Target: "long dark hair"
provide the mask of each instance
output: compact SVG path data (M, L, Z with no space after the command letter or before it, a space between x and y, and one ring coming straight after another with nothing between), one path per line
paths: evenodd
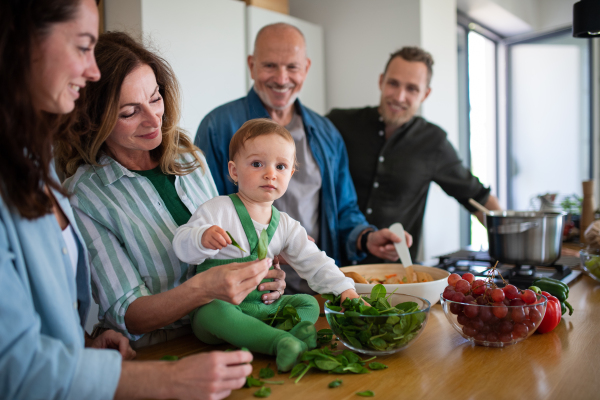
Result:
M44 186L53 188L64 194L62 187L52 177L52 150L53 134L58 123L59 116L37 111L33 106L31 89L31 54L33 43L47 35L54 24L74 19L81 0L1 0L0 5L0 105L0 194L9 207L16 209L21 216L28 219L38 218L52 211L52 200L45 192Z
M89 83L81 95L71 116L72 122L65 123L55 141L55 155L58 169L68 177L73 175L81 165L97 165L101 156L109 153L105 142L112 132L117 122L121 87L126 77L134 70L143 65L148 65L154 72L164 104L164 111L161 129L163 140L157 148L150 151L151 157L158 162L163 173L174 175L184 175L204 166L198 154L200 151L178 125L180 120L181 98L179 85L172 69L166 60L148 49L140 42L123 32L108 32L100 35L95 48L95 56L102 78L97 82ZM182 162L179 157L183 154L191 155L190 161Z

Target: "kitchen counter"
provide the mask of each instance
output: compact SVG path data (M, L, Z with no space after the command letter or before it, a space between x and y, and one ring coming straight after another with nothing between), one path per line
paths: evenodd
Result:
M566 316L555 330L544 335L536 334L523 342L504 348L489 348L472 345L455 331L447 320L439 303L432 307L431 315L423 333L410 347L394 355L378 357L376 361L386 364L388 369L361 375L334 375L312 370L296 385L289 377L289 373L277 375L271 380L285 380L285 385L267 385L273 390L270 399L317 399L321 398L352 399L360 398L355 392L372 390L379 399L485 399L585 399L600 398L600 345L597 341L600 336L600 284L587 276L581 276L571 287L569 301L576 310L572 316ZM181 357L203 351L222 350L232 346L207 346L191 335L168 343L161 344L138 350L137 360L155 360L167 354ZM274 365L274 357L255 354L253 375L257 378L259 370L268 364ZM228 399L250 399L257 388L235 390ZM329 390L328 383L336 379L343 379L343 385ZM329 327L323 316L317 323L317 329ZM344 349L340 342L337 349Z

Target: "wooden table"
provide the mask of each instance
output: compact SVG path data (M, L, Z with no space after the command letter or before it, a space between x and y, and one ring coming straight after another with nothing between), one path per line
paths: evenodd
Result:
M372 390L378 399L530 399L600 399L600 288L600 284L587 276L581 276L571 287L569 300L575 309L573 316L566 316L554 331L543 335L537 334L520 343L502 349L473 346L450 326L439 303L433 307L423 334L408 348L394 355L380 357L376 360L389 365L388 369L361 375L333 375L311 370L297 385L288 377L289 373L277 375L272 380L285 380L285 385L269 385L273 391L269 399L302 400L329 399L358 399L357 391ZM171 342L138 350L137 360L157 359L167 354L184 356L199 352L227 348L206 346L191 335ZM269 362L274 366L274 358L256 354L253 364L255 377ZM257 388L235 390L228 399L250 399ZM344 384L334 389L329 389L327 384L337 378L342 379ZM317 329L328 327L325 318L319 318Z

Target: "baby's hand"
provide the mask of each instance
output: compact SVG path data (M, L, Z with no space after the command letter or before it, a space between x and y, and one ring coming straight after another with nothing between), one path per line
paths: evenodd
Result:
M228 245L232 243L230 239L225 230L216 225L213 225L204 232L202 236L201 242L202 246L209 249L216 250L220 250Z
M360 297L357 292L353 289L348 289L341 293L341 303L342 305L346 298L352 299ZM365 305L370 306L364 299L362 300Z

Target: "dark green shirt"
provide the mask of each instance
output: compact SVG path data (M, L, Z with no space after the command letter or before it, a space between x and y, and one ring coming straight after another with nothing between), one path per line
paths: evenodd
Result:
M167 175L162 172L160 166L159 166L151 170L141 171L132 170L132 171L149 179L150 181L158 192L166 207L176 223L180 226L188 222L192 214L183 203L176 192L175 183L176 175Z
M389 227L394 222L401 222L405 230L413 235L414 243L410 250L411 256L415 261L419 245L426 202L430 183L435 182L446 192L471 212L477 211L467 202L470 197L483 204L487 202L490 190L482 185L463 165L458 155L442 129L420 117L415 117L400 127L386 141L385 134L385 123L381 120L377 107L368 107L360 109L333 109L328 116L341 134L348 150L350 172L356 189L359 208L365 215L369 223L381 228ZM370 255L363 263L380 262Z

